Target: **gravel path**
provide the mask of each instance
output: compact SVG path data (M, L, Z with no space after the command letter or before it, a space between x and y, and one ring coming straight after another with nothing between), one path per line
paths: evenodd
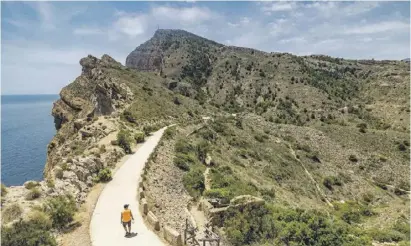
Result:
M99 198L92 217L90 225L90 235L93 246L110 246L117 245L121 246L134 245L146 245L155 246L164 244L153 231L147 228L139 211L137 195L138 179L146 161L158 143L163 133L166 128L163 128L153 134L146 141L122 166L115 174L113 178L105 187ZM132 225L132 232L137 233L136 236L126 238L124 229L120 223L120 214L123 209L123 204L129 204L134 216L135 221Z

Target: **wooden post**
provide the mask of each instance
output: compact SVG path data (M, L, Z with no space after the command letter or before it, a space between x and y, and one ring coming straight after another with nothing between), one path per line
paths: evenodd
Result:
M184 232L184 243L186 246L187 240L187 217L186 220L186 224Z

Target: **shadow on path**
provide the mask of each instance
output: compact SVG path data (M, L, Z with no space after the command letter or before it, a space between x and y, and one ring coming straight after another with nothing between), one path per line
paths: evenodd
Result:
M138 235L138 233L134 232L132 232L124 237L128 238L132 238Z

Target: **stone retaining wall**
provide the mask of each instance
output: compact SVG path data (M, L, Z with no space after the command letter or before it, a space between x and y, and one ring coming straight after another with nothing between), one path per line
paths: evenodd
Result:
M179 246L183 245L182 240L181 234L179 233L175 230L167 226L163 227L164 237L168 243L169 242L172 245Z
M183 246L182 237L179 232L168 226L160 224L159 220L153 212L149 210L145 192L146 192L145 185L145 174L144 170L141 175L141 176L137 190L137 198L139 201L139 208L142 213L143 218L145 218L149 224L154 230L159 232L158 236L161 236L170 244L174 246Z

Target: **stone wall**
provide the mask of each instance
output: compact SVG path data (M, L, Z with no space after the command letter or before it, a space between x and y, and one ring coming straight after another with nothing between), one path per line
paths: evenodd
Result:
M176 230L166 225L160 223L159 219L157 217L153 212L149 210L147 201L146 196L146 185L144 181L146 174L144 170L141 175L138 187L137 198L139 201L139 208L143 217L154 231L157 232L158 236L163 237L170 245L177 246L182 246L183 244L182 239L182 235Z

